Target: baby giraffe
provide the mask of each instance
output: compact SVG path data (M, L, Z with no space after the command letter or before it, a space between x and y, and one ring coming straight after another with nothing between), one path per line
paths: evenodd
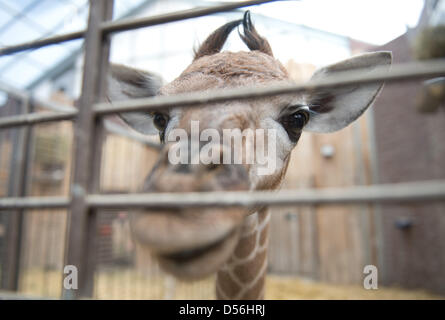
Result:
M319 90L303 94L290 94L183 108L162 109L156 112L129 112L120 115L129 126L146 135L159 134L164 146L157 163L145 180L142 192L184 192L273 190L279 188L287 169L291 152L303 131L326 133L342 129L355 120L372 104L384 83L371 83ZM225 208L188 208L140 210L131 214L131 228L135 241L155 256L164 270L181 279L198 279L217 272L216 294L219 299L262 299L264 295L265 276L267 268L267 254L269 213L266 207L229 209ZM216 30L206 39L195 53L193 61L173 82L163 85L161 78L151 73L117 65L112 65L108 83L108 99L113 101L161 95L171 95L202 91L251 86L264 87L272 85L290 83L288 73L281 63L275 59L268 41L258 34L251 21L250 15L247 11L242 19L227 23ZM261 147L272 152L274 167L266 174L259 174L261 165L257 161L247 162L245 152L241 162L228 161L207 163L191 160L208 145L201 140L209 141L209 129L224 136L227 130L274 131L273 148L269 134L261 142ZM357 56L316 71L312 79L322 79L343 71L361 69L365 75L378 67L391 65L391 52L374 52ZM240 37L251 51L245 52L220 52L230 32L241 25ZM246 150L248 139L243 139L241 143L228 147L223 139L214 139L211 144L218 147L218 159L226 159L226 153L239 149ZM190 151L186 162L172 161L173 147L179 143ZM172 133L180 129L187 138L179 139ZM194 124L199 124L198 135L192 133ZM259 148L259 140L254 140L253 151ZM191 148L194 143L197 148Z

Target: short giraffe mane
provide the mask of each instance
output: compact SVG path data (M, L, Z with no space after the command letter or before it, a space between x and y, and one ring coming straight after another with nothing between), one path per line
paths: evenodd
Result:
M179 79L181 82L188 77L196 76L197 73L208 76L213 76L222 79L241 77L251 77L255 78L259 81L266 80L282 80L287 78L287 71L279 61L259 51L249 52L224 52L216 53L210 56L204 56L198 61L194 61L181 75Z

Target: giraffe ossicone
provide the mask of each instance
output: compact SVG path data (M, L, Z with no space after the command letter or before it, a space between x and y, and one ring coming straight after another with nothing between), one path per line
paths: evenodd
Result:
M328 88L303 94L290 94L185 108L162 109L156 112L129 112L120 115L133 129L145 134L158 134L165 144L157 162L146 179L141 192L189 192L271 190L279 188L287 169L291 152L303 131L327 133L342 129L355 120L372 104L384 83L369 83L337 88ZM159 259L162 268L180 278L193 280L217 272L216 294L220 299L261 299L264 295L264 285L267 266L267 247L269 214L267 208L188 208L139 210L131 214L131 229L135 240ZM173 82L164 84L160 77L152 73L118 65L112 65L108 83L108 98L112 101L160 95L170 95L201 91L249 86L263 87L291 82L286 69L273 55L268 41L258 34L247 11L242 19L227 23L213 32L196 51L194 60ZM216 158L223 159L229 151L233 154L239 149L256 151L259 142L255 139L251 146L246 145L248 138L227 146L222 139L224 130L251 131L262 130L275 132L272 170L264 175L258 174L259 163L247 161L246 152L242 153L240 162L204 162L191 160L208 144L191 137L191 122L199 122L199 134L209 130L219 133L218 138L212 139L212 148L216 147ZM320 69L313 76L313 80L333 76L338 72L359 69L365 74L371 72L378 67L391 66L391 52L374 52L360 55ZM185 133L188 153L185 163L169 161L169 153L174 145L168 138L173 131L179 129ZM241 28L240 37L251 51L245 52L220 52L229 34L237 27ZM264 138L262 142L264 150L269 150L270 139Z

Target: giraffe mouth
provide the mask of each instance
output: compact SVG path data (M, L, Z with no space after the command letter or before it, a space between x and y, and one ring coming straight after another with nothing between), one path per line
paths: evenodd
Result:
M209 244L198 247L192 249L179 251L177 252L166 254L160 254L160 257L173 261L176 263L186 263L203 256L204 255L209 252L219 248L224 242L228 237L232 236L235 231L233 230L232 232L220 239Z
M183 250L171 253L158 253L156 254L162 268L168 272L179 278L187 280L188 279L192 280L202 278L215 272L220 268L222 264L228 260L234 249L238 240L239 234L239 229L237 228L222 238L211 243L191 249Z

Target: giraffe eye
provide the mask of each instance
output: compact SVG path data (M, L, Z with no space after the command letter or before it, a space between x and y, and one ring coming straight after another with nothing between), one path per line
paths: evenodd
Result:
M302 109L290 114L286 115L281 118L281 122L283 126L287 132L289 137L292 142L297 142L301 134L302 129L306 125L309 120L309 111Z
M159 113L155 113L153 118L153 122L156 128L161 132L163 132L167 126L169 120L167 115Z

